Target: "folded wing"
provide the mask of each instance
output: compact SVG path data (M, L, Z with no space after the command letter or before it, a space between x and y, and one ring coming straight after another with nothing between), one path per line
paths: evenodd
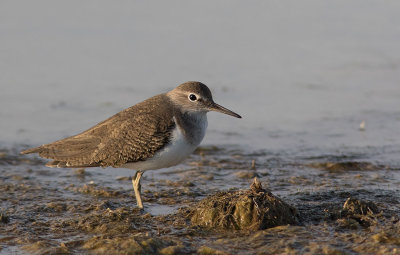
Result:
M54 159L46 165L52 167L93 167L100 166L104 167L109 166L118 167L130 162L135 162L145 160L152 157L156 152L164 147L169 141L169 136L175 126L172 113L166 110L169 108L165 104L166 100L159 100L164 95L158 95L123 111L87 130L75 136L70 137L21 152L22 154L37 153L43 158Z

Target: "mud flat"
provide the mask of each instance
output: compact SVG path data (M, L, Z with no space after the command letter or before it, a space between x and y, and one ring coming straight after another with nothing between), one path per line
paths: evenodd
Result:
M2 149L0 159L0 253L33 254L243 254L400 254L400 236L398 179L387 177L397 173L399 169L363 162L349 162L347 158L333 162L322 158L295 162L279 156L260 153L248 153L235 149L208 147L199 150L184 164L175 168L146 174L143 182L145 211L137 210L128 172L127 176L109 176L110 169L49 169L42 166L43 162L34 157L20 157L15 150ZM261 181L254 183L254 175Z

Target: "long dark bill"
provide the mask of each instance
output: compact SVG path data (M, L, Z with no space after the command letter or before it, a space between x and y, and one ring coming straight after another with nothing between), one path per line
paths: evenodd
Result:
M210 108L211 111L214 111L222 113L233 116L234 117L239 118L243 118L240 115L218 104L214 103L213 104Z

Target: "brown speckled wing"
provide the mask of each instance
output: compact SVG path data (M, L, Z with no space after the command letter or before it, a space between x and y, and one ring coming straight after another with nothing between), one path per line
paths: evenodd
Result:
M54 167L82 167L109 166L118 167L123 165L128 162L133 162L142 161L152 157L156 152L164 147L169 141L170 135L175 125L169 99L163 94L162 94L146 100L136 105L124 110L91 128L77 135L21 152L22 154L37 153L44 158L53 159L54 161L48 163L47 166Z

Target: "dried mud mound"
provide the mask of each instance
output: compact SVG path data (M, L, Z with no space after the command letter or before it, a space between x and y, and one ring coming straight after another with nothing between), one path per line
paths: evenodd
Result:
M193 211L191 219L191 224L200 226L226 230L234 229L235 230L260 230L277 226L297 223L297 216L296 209L275 196L270 192L262 188L259 181L256 179L249 190L232 191L220 192L201 201Z
M340 210L338 219L337 220L338 226L345 228L351 228L355 229L360 226L366 228L377 224L379 218L382 218L383 211L380 211L376 204L370 201L361 200L353 197L349 197L345 202L342 210Z
M366 162L344 161L346 162L328 162L312 163L307 165L310 167L325 170L331 172L338 172L357 171L368 171L379 170L384 169L384 166L375 165L368 162L367 162Z
M360 200L355 198L349 197L346 201L343 206L343 212L347 215L371 215L379 213L379 209L375 203L368 201Z

